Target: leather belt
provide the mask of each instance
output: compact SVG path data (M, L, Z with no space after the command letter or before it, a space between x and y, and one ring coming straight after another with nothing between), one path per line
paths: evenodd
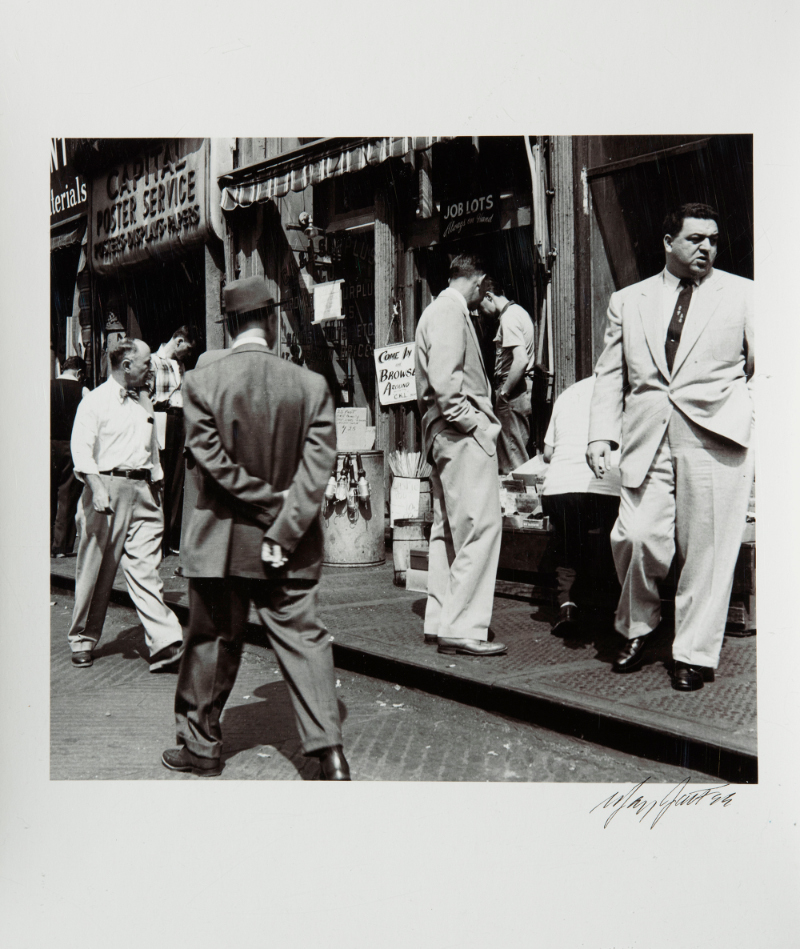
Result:
M127 478L128 479L150 481L151 475L151 470L142 468L140 469L128 469L117 468L107 471L100 471L99 474L103 475Z

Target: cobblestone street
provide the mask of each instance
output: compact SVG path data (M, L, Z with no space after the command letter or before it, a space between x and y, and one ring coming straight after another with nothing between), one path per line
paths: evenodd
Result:
M356 781L436 781L633 782L650 775L653 781L708 780L700 773L644 760L453 701L360 674L337 670L337 686L344 725L345 747ZM51 772L52 779L196 780L190 776L169 772L159 763L162 750L174 745L173 707L175 676L149 674L142 627L132 609L111 605L94 666L83 671L72 668L66 636L74 598L59 591L52 593ZM236 685L222 718L225 746L223 779L284 780L315 780L319 769L315 760L301 755L289 697L271 650L247 643Z

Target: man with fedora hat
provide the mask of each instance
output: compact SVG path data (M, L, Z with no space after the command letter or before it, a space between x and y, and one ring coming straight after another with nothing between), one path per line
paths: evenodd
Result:
M257 607L289 690L304 754L319 756L322 780L351 780L343 751L330 638L317 616L317 593L323 553L323 539L318 514L335 456L335 430L332 398L325 378L273 355L277 320L263 276L230 282L225 291L227 321L234 343L226 357L203 361L185 376L183 388L187 454L191 456L199 491L181 547L183 573L189 578L190 624L177 685L175 706L178 747L164 752L161 759L166 768L207 777L220 774L223 745L219 718L236 679L250 601Z

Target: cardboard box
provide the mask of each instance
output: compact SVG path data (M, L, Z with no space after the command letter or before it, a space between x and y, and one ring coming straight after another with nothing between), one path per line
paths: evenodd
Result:
M428 571L428 555L429 551L425 549L416 549L412 548L410 551L410 568L415 570L424 571Z
M427 570L416 570L410 567L406 572L406 589L415 592L427 593L428 583L428 574Z

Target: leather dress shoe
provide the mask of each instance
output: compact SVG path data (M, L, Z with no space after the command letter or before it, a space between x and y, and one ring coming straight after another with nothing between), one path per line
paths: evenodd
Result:
M72 665L78 668L87 668L92 666L93 662L92 652L90 650L74 651L71 659Z
M493 643L482 640L462 638L447 638L439 637L438 642L438 650L439 654L452 655L461 654L473 656L493 656L507 653L507 646L500 643Z
M578 631L578 610L575 604L569 603L561 606L556 622L551 629L551 633L560 636L568 636L573 634Z
M349 766L343 752L342 746L334 746L323 749L318 753L321 771L320 779L332 781L351 781Z
M150 672L178 672L179 667L183 652L183 642L176 642L164 648L151 657L150 664Z
M713 682L715 678L714 669L710 667L692 665L679 661L675 661L672 676L672 687L679 691L695 691L703 687L704 682Z
M200 777L217 776L222 772L220 758L207 758L195 755L184 746L164 751L162 755L162 764L169 770L192 773Z
M619 673L624 673L631 672L639 668L643 662L647 636L646 635L627 640L625 644L619 652L612 667L613 671Z

